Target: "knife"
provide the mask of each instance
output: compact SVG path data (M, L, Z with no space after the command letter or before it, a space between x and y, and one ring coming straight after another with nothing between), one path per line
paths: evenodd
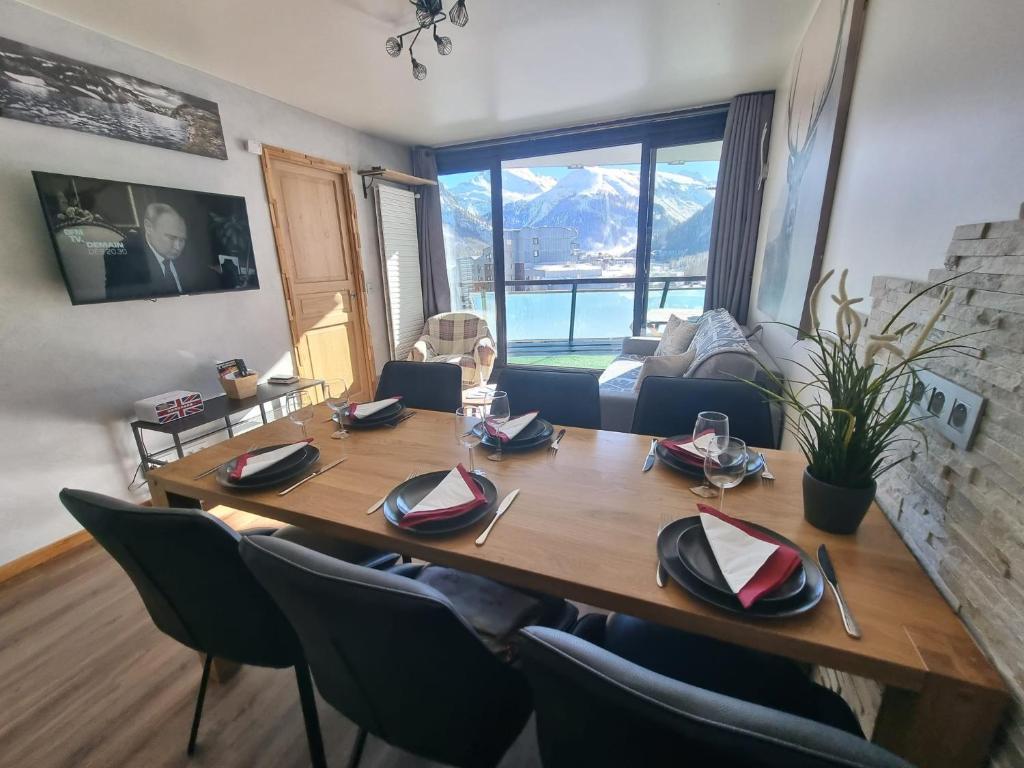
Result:
M651 446L644 463L642 470L644 472L648 471L655 465L655 450L658 442L657 438L652 438Z
M513 489L505 498L501 503L494 517L491 522L487 527L475 541L476 545L480 546L484 544L490 532L499 519L510 506L519 493L519 489Z
M294 484L278 493L279 496L283 496L310 480L321 475L341 463L347 460L347 455L318 470L305 477Z
M566 433L566 429L562 428L557 434L554 440L550 443L550 448L555 451L559 450L559 445L560 441Z
M837 602L845 629L848 635L855 638L861 638L860 629L851 612L840 589L837 577L830 557L824 544L821 544L817 550L818 563L832 591Z

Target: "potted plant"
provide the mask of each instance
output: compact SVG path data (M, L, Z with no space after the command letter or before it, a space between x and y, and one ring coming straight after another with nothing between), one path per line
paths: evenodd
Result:
M818 295L834 273L832 269L816 284L809 297L810 331L803 334L810 350L807 363L793 362L807 377L802 381L783 381L766 369L776 391L750 383L784 408L787 430L794 436L808 464L803 477L804 517L817 528L831 533L848 534L855 532L874 499L878 477L908 458L893 456L892 448L909 439L902 427L915 426L923 417L912 417L912 389L917 380L916 366L941 353L962 349L961 336L937 342L928 340L938 319L954 296L945 281L930 286L912 296L878 333L863 334L863 320L853 307L864 299L847 297L845 269L832 300L837 306L834 332L821 327L816 310ZM901 317L923 294L941 288L942 292L937 307L922 327L912 321L898 326Z

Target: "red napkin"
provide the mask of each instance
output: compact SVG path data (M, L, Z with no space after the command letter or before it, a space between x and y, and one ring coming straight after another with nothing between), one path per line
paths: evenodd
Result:
M398 526L405 528L414 527L425 522L456 517L477 508L487 502L483 492L460 463L443 479L441 483L404 516Z
M733 518L708 505L697 504L699 511L713 516L724 522L733 525L751 537L779 546L740 591L736 595L744 608L749 608L762 596L768 594L783 584L801 563L801 557L796 550L766 535L742 521Z
M498 438L502 443L506 443L512 440L538 416L540 410L530 412L514 418L507 422L499 429L485 419L484 424L484 428L488 435Z
M687 446L691 447L694 441L692 437L677 441L669 438L666 438L661 441L661 445L671 453L675 457L683 461L696 467L704 467L704 460L703 456L696 456L684 447ZM707 430L696 436L699 438L709 434L713 434L715 430Z

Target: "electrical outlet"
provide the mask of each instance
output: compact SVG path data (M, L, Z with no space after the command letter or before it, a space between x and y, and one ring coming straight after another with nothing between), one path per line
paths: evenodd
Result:
M910 385L909 396L912 403L911 412L914 417L923 418L922 424L933 428L963 450L970 450L985 403L984 398L944 378L926 370L917 370L918 380Z

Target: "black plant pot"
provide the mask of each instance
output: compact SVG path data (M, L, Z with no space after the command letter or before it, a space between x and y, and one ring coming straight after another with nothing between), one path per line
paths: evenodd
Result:
M830 533L839 534L850 534L855 533L874 499L878 484L874 480L869 488L847 488L823 482L814 478L806 468L803 477L804 516L807 521L817 528Z

